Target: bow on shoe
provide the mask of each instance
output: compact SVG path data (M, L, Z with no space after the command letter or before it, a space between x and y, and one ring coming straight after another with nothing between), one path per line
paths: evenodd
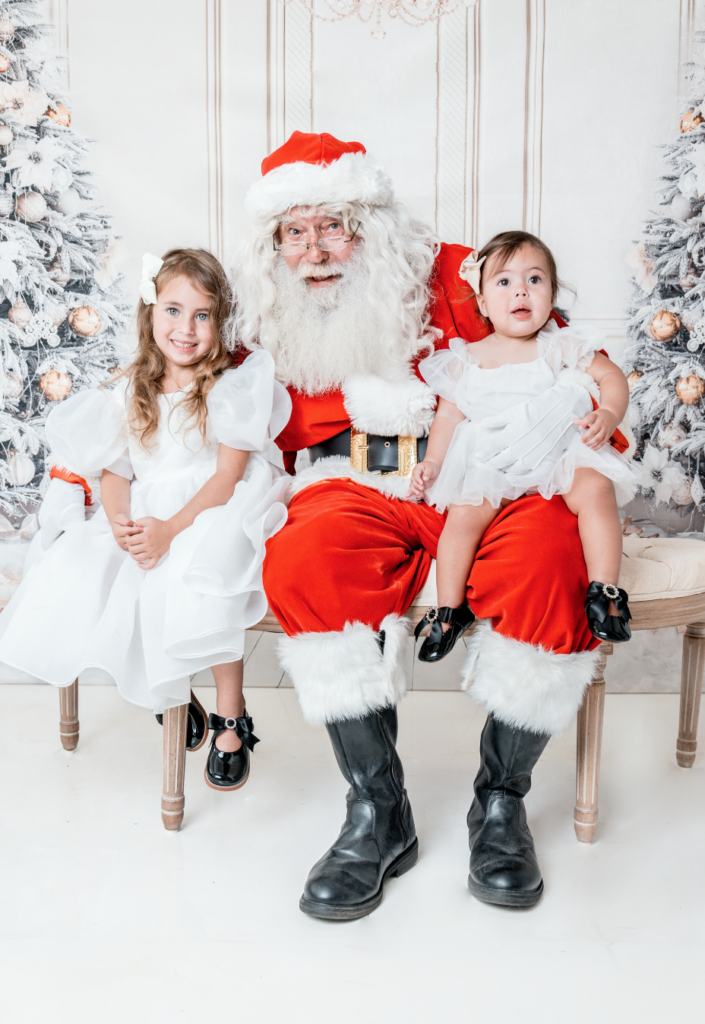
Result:
M610 601L614 601L615 606L621 618L627 623L632 617L628 604L628 595L624 590L613 585L607 585L594 581L590 583L586 600L586 612L589 618L593 618L600 622L604 622L608 615Z
M208 723L209 729L214 731L216 735L227 729L232 729L240 739L252 752L256 743L260 742L253 732L253 720L246 713L244 716L236 718L224 718L216 714L210 713Z

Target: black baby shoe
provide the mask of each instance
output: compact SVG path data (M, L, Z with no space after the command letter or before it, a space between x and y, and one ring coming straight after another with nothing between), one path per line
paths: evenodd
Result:
M588 620L589 627L594 636L600 640L618 643L625 642L631 639L631 633L629 622L632 616L628 604L628 596L626 592L614 585L606 585L596 581L592 581L589 586L585 603L585 610ZM615 606L619 615L608 615L610 601L614 601Z
M205 769L205 780L211 788L222 790L236 790L244 785L249 775L249 756L255 745L259 741L252 731L254 723L245 710L244 716L237 718L226 718L210 713L208 727L214 732ZM215 746L217 737L227 729L233 729L242 742L241 748L233 752L221 751Z
M475 617L465 601L460 607L452 608L447 606L430 609L416 627L414 633L416 639L427 625L431 626L430 632L424 641L418 655L419 660L426 662L436 662L445 657L453 648L456 642L474 621ZM441 623L450 623L450 627L447 631L443 632Z
M193 692L191 690L187 722L186 750L192 752L200 749L206 741L208 732L207 717L204 709ZM163 714L154 715L161 726L163 724Z

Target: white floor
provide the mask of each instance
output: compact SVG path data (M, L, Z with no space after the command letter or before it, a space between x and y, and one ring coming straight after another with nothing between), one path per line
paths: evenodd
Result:
M238 794L216 794L202 782L205 749L187 758L185 826L179 834L165 833L160 822L161 733L150 714L122 702L113 687L81 688L81 740L76 754L64 753L58 739L58 694L44 686L0 686L0 763L3 834L0 915L0 1010L4 1024L214 1021L365 1024L497 1022L501 1024L700 1021L705 1004L701 971L705 946L705 755L690 772L676 767L677 696L619 694L607 697L598 841L591 847L578 844L573 834L574 738L572 731L550 744L537 769L527 805L545 876L545 899L532 911L505 910L476 903L465 886L468 854L464 818L470 799L483 714L460 693L412 692L401 705L400 746L421 843L421 860L410 873L389 883L383 905L370 917L347 925L318 922L300 914L297 904L307 870L335 837L343 817L344 790L324 731L304 725L291 689L250 689L247 704L262 742L256 749L250 781ZM214 692L203 688L198 694L212 708Z

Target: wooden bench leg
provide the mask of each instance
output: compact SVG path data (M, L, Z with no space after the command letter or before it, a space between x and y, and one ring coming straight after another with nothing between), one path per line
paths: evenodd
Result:
M185 800L184 795L184 785L188 704L185 704L165 710L163 717L163 793L161 803L163 825L167 830L176 831L180 829L183 820Z
M705 621L687 624L683 642L679 731L676 749L676 757L678 765L685 768L691 768L696 756L698 722L705 661Z
M599 648L600 656L593 681L586 691L583 703L578 713L577 728L576 791L576 802L574 816L574 826L577 839L584 843L591 843L595 835L598 818L598 797L605 689L604 670L607 656L613 652L612 643L603 642Z
M76 750L79 738L78 702L78 679L66 687L59 687L60 715L60 736L63 748L68 751Z

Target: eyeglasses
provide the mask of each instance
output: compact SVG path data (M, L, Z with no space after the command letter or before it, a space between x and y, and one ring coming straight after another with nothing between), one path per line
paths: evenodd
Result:
M307 242L286 242L277 246L273 240L273 245L274 251L279 252L285 255L299 255L308 250L313 246L318 247L320 251L327 252L340 251L348 244L352 242L356 235L361 225L358 225L350 238L339 236L321 239L313 243Z

